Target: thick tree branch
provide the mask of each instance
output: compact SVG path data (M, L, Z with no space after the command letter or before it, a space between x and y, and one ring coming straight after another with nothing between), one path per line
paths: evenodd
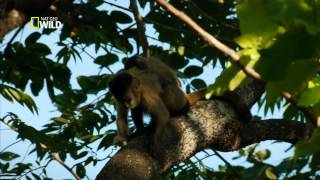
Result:
M212 47L218 49L225 54L230 57L230 60L234 63L241 69L242 69L244 73L250 77L257 80L262 80L261 75L252 68L249 67L245 65L240 62L240 57L235 51L224 44L218 40L206 31L201 27L194 21L189 17L181 11L180 11L168 3L164 0L156 0L157 3L166 10L177 17L185 23L192 29L196 32L197 32L200 37ZM291 103L303 112L311 121L313 123L320 126L320 117L316 117L310 108L301 106L298 105L297 101L290 93L286 92L282 92L282 95L287 101Z
M145 33L145 26L143 21L143 17L140 15L137 4L136 0L130 0L130 8L131 8L135 18L137 26L138 38L139 44L142 46L143 50L143 56L145 57L149 57L150 55L148 42ZM140 48L138 47L137 47L138 49Z
M124 147L115 155L111 159L102 170L97 177L98 180L107 179L115 179L119 180L126 179L155 179L163 172L175 164L186 160L196 153L206 148L211 148L221 151L232 151L237 150L251 144L270 139L283 141L292 143L310 136L312 130L303 123L298 121L280 120L252 121L248 123L243 123L229 104L219 100L211 100L209 101L200 101L190 109L187 115L172 119L164 131L156 147L152 142L153 137L151 132L146 132L142 135L134 137L129 141L128 146Z
M276 139L281 141L288 142L293 144L300 140L305 140L309 139L313 131L314 127L309 124L303 124L300 122L291 120L279 119L268 119L260 121L255 121L248 124L242 128L240 134L241 138L241 146L251 145L254 142L259 142L265 140L271 140Z

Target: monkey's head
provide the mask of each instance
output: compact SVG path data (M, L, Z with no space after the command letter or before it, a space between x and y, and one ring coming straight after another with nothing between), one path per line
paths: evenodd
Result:
M139 80L128 73L124 72L120 72L110 79L109 83L109 87L110 91L119 103L123 103L127 107L131 109L135 108L140 105L141 99L140 85L140 81Z

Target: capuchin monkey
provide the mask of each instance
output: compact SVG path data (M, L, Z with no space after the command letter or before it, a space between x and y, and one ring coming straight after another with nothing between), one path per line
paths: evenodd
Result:
M131 111L131 115L138 132L142 131L144 127L143 122L143 113L148 113L151 117L151 124L155 125L155 141L160 134L171 117L185 114L193 104L200 100L205 100L206 89L203 89L190 94L186 94L181 90L180 83L174 71L159 60L151 57L147 58L139 56L134 56L125 63L125 68L119 72L109 80L109 88L116 100L117 110L117 123L118 133L114 140L114 143L123 145L127 144L128 132L127 116L129 108ZM226 92L223 96L215 97L214 98L226 101L233 105L238 112L246 121L251 119L251 114L248 108L244 108L241 103L241 97L231 92Z
M155 139L161 134L162 130L168 122L170 118L176 116L184 114L188 111L189 106L200 100L205 98L205 91L187 96L181 89L179 81L174 71L172 70L166 65L159 60L151 57L147 58L138 56L132 58L125 64L125 68L110 79L109 84L110 91L116 99L117 111L117 123L118 133L114 140L115 144L121 144L126 143L128 136L128 130L127 117L128 111L130 108L133 121L138 131L140 131L144 128L143 123L143 113L150 114L152 123L155 125Z

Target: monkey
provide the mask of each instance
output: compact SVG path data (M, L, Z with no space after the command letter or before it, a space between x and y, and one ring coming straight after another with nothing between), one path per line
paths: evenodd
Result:
M136 127L137 131L141 131L144 128L143 123L143 113L148 113L151 117L151 123L155 124L155 138L161 134L162 130L169 120L172 117L186 113L191 104L201 99L204 99L204 94L200 92L199 96L194 94L189 97L184 93L180 87L180 83L174 71L159 60L151 57L150 58L138 57L133 58L135 62L131 60L126 64L124 70L122 70L109 80L108 86L111 93L116 98L117 116L117 123L118 133L114 140L115 144L126 143L128 136L128 130L127 117L128 111L130 108L133 121Z
M139 56L134 56L125 63L125 67L109 80L108 86L111 93L116 98L117 114L117 125L118 131L117 135L114 139L114 144L126 144L128 136L128 126L127 122L128 110L131 110L132 119L138 132L142 131L144 127L143 122L143 113L147 113L151 115L151 123L155 125L155 141L162 131L162 130L168 122L170 118L176 116L184 114L188 111L190 106L194 105L198 100L205 100L206 90L205 88L187 95L182 91L180 83L175 72L169 67L160 61L152 57L146 58ZM241 97L232 92L226 91L223 96L213 97L225 101L234 106L237 112L246 119L251 119L251 114L248 108L243 107L241 103Z
M250 113L250 108L245 104L243 99L238 94L231 91L227 90L220 96L213 95L210 99L216 99L224 101L231 105L236 111L240 116L242 121L247 122L249 122L252 118L251 111ZM137 67L142 70L146 70L147 69L151 72L161 75L161 79L165 79L168 72L162 70L162 68L156 68L160 65L156 64L155 65L148 63L148 59L143 57L137 56L133 56L125 61L125 65L124 69L129 69L133 67ZM207 88L203 88L198 90L197 91L186 95L188 101L190 107L198 101L207 99L205 97L207 92ZM187 108L180 112L181 113L176 113L176 117L178 115L184 114L188 108L187 106ZM176 77L176 79L179 87L181 88L180 81L179 82Z

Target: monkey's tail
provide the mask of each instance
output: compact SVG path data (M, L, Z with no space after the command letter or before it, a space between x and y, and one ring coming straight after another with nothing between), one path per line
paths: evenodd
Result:
M186 97L188 101L190 106L194 105L197 101L201 100L205 100L206 90L208 89L203 88L205 89L201 89L197 91L193 92L189 94L186 94Z

